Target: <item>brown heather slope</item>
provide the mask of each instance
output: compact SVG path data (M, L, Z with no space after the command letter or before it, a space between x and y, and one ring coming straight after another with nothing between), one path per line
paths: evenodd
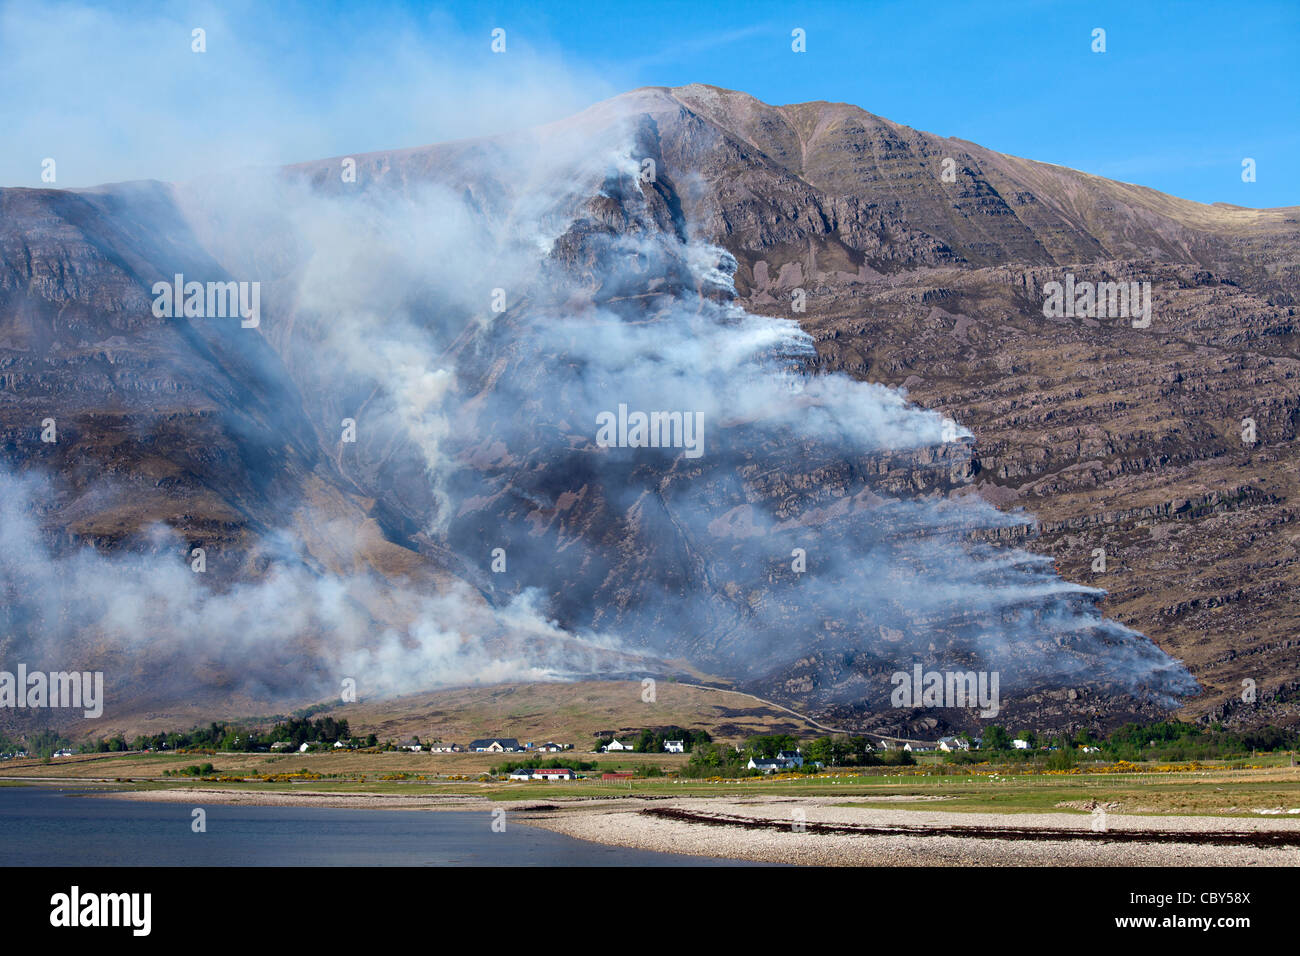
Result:
M1187 705L1185 714L1294 721L1300 674L1300 527L1295 523L1300 477L1295 448L1300 410L1300 342L1295 325L1300 210L1207 206L910 130L839 103L770 107L740 93L695 87L671 91L672 98L710 117L817 189L814 215L799 209L782 221L810 223L780 235L750 203L738 201L718 214L717 239L742 260L737 286L747 309L796 318L815 338L821 367L908 389L913 401L945 411L977 435L971 490L1000 507L1023 507L1040 519L1041 535L1027 546L1056 558L1063 577L1109 590L1107 611L1185 661L1208 692ZM1156 318L1148 330L1121 320L1045 319L1041 313L1043 283L1063 280L1066 270L1081 280L1150 280ZM963 262L898 269L877 259L880 275L859 267L873 249L824 212L862 203L939 238ZM946 155L957 158L958 182L942 183L938 165ZM1242 680L1259 684L1261 705L1241 702ZM790 308L795 287L807 291L807 313ZM1242 442L1242 419L1255 420L1257 443ZM1096 548L1106 550L1106 572L1092 572Z
M366 701L323 709L312 716L331 714L349 720L349 726L376 733L381 739L406 737L437 738L465 746L470 740L496 735L513 737L523 742L572 744L577 752L589 751L598 733L630 734L645 728L679 727L706 729L715 739L736 742L760 733L787 733L802 736L820 734L815 724L740 692L657 681L653 702L644 701L641 681L582 681L571 683L506 684L489 687L452 688L385 701Z
M1300 279L1300 210L1208 206L910 129L841 103L770 106L742 93L695 85L632 91L539 133L560 140L623 123L659 170L650 200L655 228L714 241L736 256L738 298L752 312L793 317L815 338L820 367L907 388L914 401L943 410L975 433L974 457L955 490L1036 515L1042 533L1021 543L1057 558L1063 576L1111 591L1105 610L1186 662L1206 690L1182 711L1250 722L1300 722L1297 424L1300 419L1300 346L1294 322ZM305 504L367 531L369 560L385 574L469 574L443 543L411 533L429 518L407 461L336 457L337 409L292 350L292 324L266 323L259 337L184 334L148 315L148 282L173 270L218 275L281 274L275 270L238 271L214 237L150 233L143 221L183 221L174 187L146 183L86 191L0 190L0 444L9 463L58 470L70 487L46 517L52 536L113 547L155 520L232 554ZM507 222L521 186L488 173L501 141L479 140L356 157L367 188L407 189L431 179L467 192L494 226ZM1152 283L1156 318L1146 330L1120 320L1044 319L1041 286L1069 272L1081 279L1128 279ZM835 467L795 459L755 479L754 496L769 503L833 499L847 494ZM1026 716L1047 725L1119 718L1123 711L1063 688L1034 702ZM647 224L610 197L589 197L586 228L617 231ZM926 470L904 462L877 475L884 491L954 490ZM566 527L594 537L610 530L588 498L574 506ZM805 678L795 672L754 689L771 698L800 702ZM111 503L78 495L106 474L132 491ZM52 449L36 442L37 422L53 412L69 440ZM533 504L488 502L466 520L487 525ZM323 189L338 181L336 161L295 167ZM269 281L263 311L292 317L294 305ZM630 546L621 550L619 570L631 580L647 557ZM312 559L330 568L329 547L302 524ZM1255 419L1258 441L1249 447L1239 437L1244 417ZM1243 678L1259 683L1258 703L1240 701ZM1106 550L1107 571L1091 571L1095 548ZM620 596L615 588L598 599L613 614ZM806 292L807 311L792 312L794 290ZM957 181L940 178L950 157ZM580 269L581 234L570 247ZM254 242L241 256L268 255Z
M707 730L716 741L741 742L754 735L768 733L814 736L827 732L802 717L738 691L661 680L656 683L654 701L644 701L642 681L593 681L520 683L467 687L452 687L414 695L341 704L336 701L307 708L311 718L330 716L348 721L350 730L359 737L373 732L383 741L418 737L422 741L440 740L465 746L473 739L494 736L513 737L523 742L572 744L577 753L589 752L598 733L632 734L643 729L678 727ZM107 713L93 728L93 737L124 736L128 741L141 734L155 734L205 725L212 720L242 720L268 728L278 717L257 712L255 703L238 699L223 706L186 704L155 710L125 708Z
M1109 590L1106 611L1187 663L1207 693L1186 705L1185 713L1293 720L1300 665L1298 586L1300 579L1300 528L1295 521L1300 479L1296 462L1297 384L1300 378L1290 307L1282 308L1189 267L1142 265L1158 290L1152 329L1133 329L1124 323L1045 319L1023 292L1024 271L993 269L912 276L880 289L827 292L814 298L803 324L816 336L822 365L907 388L913 401L943 410L976 433L971 491L1004 508L1022 507L1037 517L1042 534L1023 543L1055 558L1063 577ZM1262 704L1250 707L1239 699L1246 677L1258 683ZM1258 442L1243 444L1241 419L1255 418ZM1105 572L1093 572L1095 548L1105 550ZM946 292L939 301L922 301L938 287Z

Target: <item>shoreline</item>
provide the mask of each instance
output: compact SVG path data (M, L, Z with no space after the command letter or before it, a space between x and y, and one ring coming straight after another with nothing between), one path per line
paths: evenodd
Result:
M470 795L337 794L314 791L254 793L211 789L108 791L85 796L163 803L330 807L348 809L432 811L504 811L520 823L606 846L740 861L822 866L1300 866L1300 821L1284 818L1106 815L1104 833L1093 833L1093 814L960 812L929 808L942 801L900 801L899 809L843 806L843 798L774 796L649 799L638 797L501 801ZM1250 845L1272 839L1295 844L1276 846ZM1232 844L1234 833L1252 843Z
M739 801L715 798L673 801L675 811L746 819L734 825L690 819L670 819L639 812L649 807L588 808L585 812L557 812L530 819L530 824L589 841L631 848L751 861L819 866L1287 866L1300 866L1300 846L1268 847L1197 842L1221 831L1255 834L1281 831L1300 840L1300 827L1285 825L1284 821L1205 817L1147 817L1108 815L1107 825L1113 832L1138 831L1112 839L1091 834L1091 814L1003 814L838 807L823 798L765 798ZM1078 831L1078 836L1054 840L1050 834L1032 839L969 835L973 827L993 827ZM818 832L839 826L908 829L895 832L850 833ZM1142 842L1142 831L1160 831L1160 842Z

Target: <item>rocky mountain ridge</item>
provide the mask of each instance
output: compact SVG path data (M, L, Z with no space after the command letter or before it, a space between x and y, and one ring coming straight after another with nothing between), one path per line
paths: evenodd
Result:
M879 496L919 502L973 498L1029 514L970 532L1050 556L1065 579L1108 590L1103 610L1187 665L1205 692L1183 699L1184 714L1244 722L1295 721L1296 651L1298 362L1294 299L1300 282L1300 210L1206 206L912 130L839 103L771 107L741 93L696 86L637 90L533 134L354 157L361 195L417 197L431 184L461 197L472 213L466 235L509 247L522 223L556 222L548 257L519 284L530 292L485 329L474 308L452 298L414 306L417 321L451 315L437 342L480 424L471 443L458 428L447 439L462 465L440 499L409 436L340 445L337 423L368 401L369 378L340 381L312 359L325 333L310 324L296 245L258 212L225 222L206 185L127 184L86 191L0 190L0 373L4 459L12 468L58 474L61 488L41 517L51 546L126 547L157 522L206 547L219 573L252 578L266 569L265 537L288 525L298 532L303 559L328 572L358 566L436 587L467 581L487 606L539 587L558 623L579 630L647 627L637 602L658 587L682 595L696 577L711 582L688 631L658 649L761 692L870 729L925 732L960 726L962 718L881 708L889 672L902 666L874 624L837 610L821 635L803 633L798 599L771 590L789 560L764 566L733 543L770 535L773 555L788 555L808 527L839 549L855 535L888 535ZM730 442L748 464L666 461L651 472L584 474L585 425L530 400L556 385L546 370L582 345L571 337L562 347L529 324L543 308L571 317L611 313L636 324L693 295L799 323L812 349L783 359L794 368L894 386L972 432L974 439L856 457L829 443ZM263 328L248 336L236 324L172 323L149 313L151 281L172 274L263 278ZM1149 281L1156 301L1149 328L1114 319L1044 317L1043 287L1069 273L1081 281ZM1162 713L1161 706L1080 684L1034 688L1009 705L1016 718L1059 727ZM777 671L741 666L727 648L761 620L777 634L789 623L798 652ZM329 196L347 196L337 159L288 168L283 178ZM731 283L703 289L689 243L720 246ZM487 570L488 543L531 558L529 580L502 581ZM684 487L714 509L707 539L684 527L674 496ZM341 552L320 526L322 514L356 529L357 547ZM532 432L577 451L559 460L520 444ZM737 493L782 523L771 529L731 503ZM544 157L521 179L516 154L532 149ZM60 422L56 445L39 441L44 418ZM635 165L610 173L605 146ZM653 612L652 627L672 631L672 613ZM618 487L656 489L623 501ZM559 193L540 213L531 197Z

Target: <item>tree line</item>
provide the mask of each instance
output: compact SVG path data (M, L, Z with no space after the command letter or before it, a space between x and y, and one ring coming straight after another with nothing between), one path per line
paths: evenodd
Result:
M347 720L328 716L314 720L292 717L274 724L269 730L261 731L238 724L215 721L204 727L197 727L187 731L172 731L138 735L129 742L121 735L84 743L78 748L82 753L154 750L208 750L234 752L268 751L273 743L285 743L295 750L304 743L332 745L335 741L354 742L356 746L373 747L379 745L375 734L369 734L363 739L354 738Z

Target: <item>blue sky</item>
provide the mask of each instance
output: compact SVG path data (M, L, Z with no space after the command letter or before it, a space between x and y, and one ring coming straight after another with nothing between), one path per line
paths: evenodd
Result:
M560 117L630 87L703 82L743 90L768 102L845 101L906 125L1203 201L1257 206L1300 205L1300 3L1059 3L1022 0L1000 3L846 3L548 2L375 3L7 3L0 6L0 82L8 92L0 112L8 143L0 158L0 184L38 185L42 158L58 159L59 185L79 186L127 178L182 179L227 166L295 161L502 131ZM192 27L207 30L207 53L190 51ZM1240 164L1246 156L1256 160L1257 181L1243 183ZM807 53L791 52L791 29L806 30ZM506 54L491 53L490 33L506 29ZM1092 53L1092 30L1106 30L1106 53Z

